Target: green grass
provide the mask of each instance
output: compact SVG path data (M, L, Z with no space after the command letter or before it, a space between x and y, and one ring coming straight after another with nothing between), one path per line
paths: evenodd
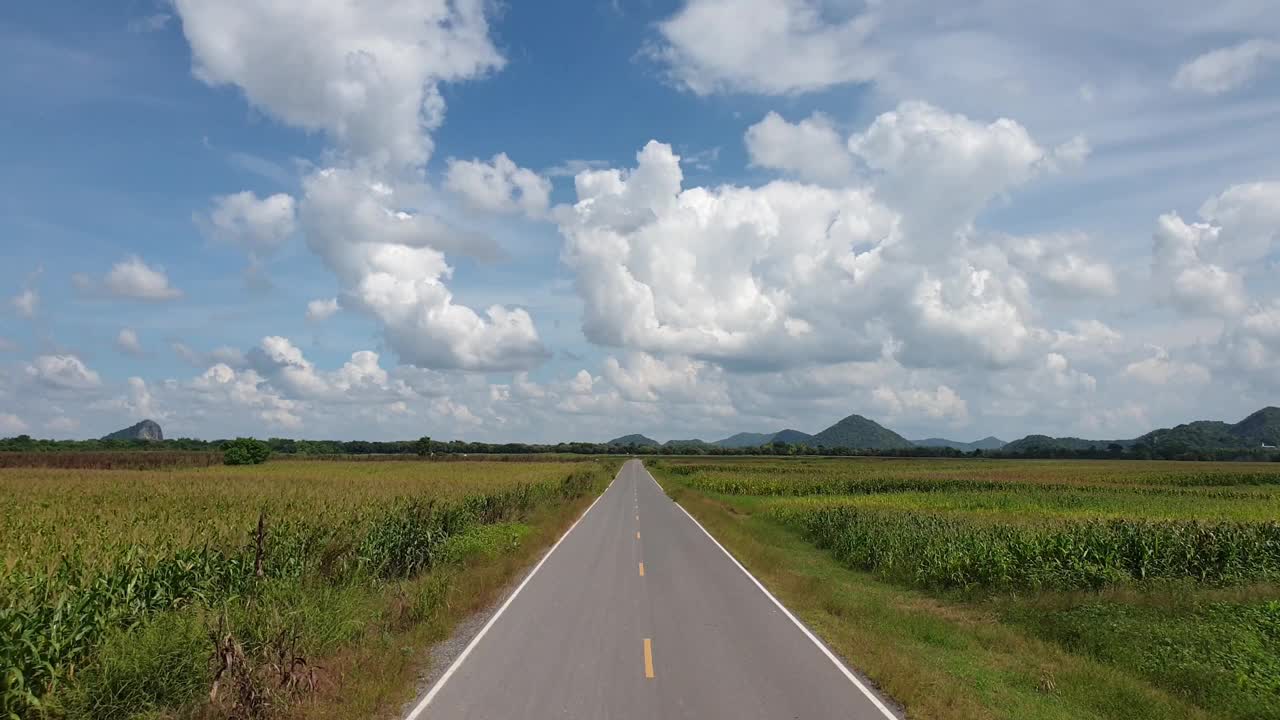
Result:
M1277 718L1280 701L1280 528L1274 470L1255 465L1195 463L878 460L663 460L652 463L660 481L821 636L907 708L908 717Z
M1198 603L1190 608L1098 602L1047 612L1033 605L1015 606L1007 611L1006 618L1032 634L1056 642L1066 648L1114 666L1130 669L1196 704L1227 717L1276 720L1280 714L1280 600L1245 603Z

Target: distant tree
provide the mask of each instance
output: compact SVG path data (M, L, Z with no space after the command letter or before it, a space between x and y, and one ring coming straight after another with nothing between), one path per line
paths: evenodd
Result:
M1107 447L1108 452L1113 455L1118 455L1122 454L1124 450L1123 446L1118 443L1110 443Z
M241 465L260 464L266 461L271 453L271 448L264 442L253 438L241 437L223 444L224 458L224 465Z
M429 456L431 452L431 438L428 436L422 436L415 444L415 450L418 456Z

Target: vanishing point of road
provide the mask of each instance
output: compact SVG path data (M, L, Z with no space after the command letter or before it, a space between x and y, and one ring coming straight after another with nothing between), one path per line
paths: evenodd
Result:
M896 717L876 695L824 647L679 506L668 498L638 460L629 460L603 494L550 551L411 712L406 720L766 720L819 719L883 720Z

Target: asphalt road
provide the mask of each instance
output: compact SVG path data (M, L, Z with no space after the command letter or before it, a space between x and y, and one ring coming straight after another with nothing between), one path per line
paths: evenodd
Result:
M407 720L661 720L692 719L777 720L843 718L867 720L896 717L860 681L833 657L689 516L665 495L638 460L628 461L608 489L538 565L410 714Z

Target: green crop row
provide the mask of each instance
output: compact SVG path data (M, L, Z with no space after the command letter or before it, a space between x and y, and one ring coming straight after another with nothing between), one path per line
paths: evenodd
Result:
M1204 583L1230 583L1280 578L1280 523L1212 523L1129 519L1052 524L1037 526L982 522L969 518L914 512L871 510L849 506L781 505L771 510L775 518L801 531L811 542L830 551L841 562L897 581L928 588L1035 590L1042 589L1093 589L1120 582L1189 579Z

